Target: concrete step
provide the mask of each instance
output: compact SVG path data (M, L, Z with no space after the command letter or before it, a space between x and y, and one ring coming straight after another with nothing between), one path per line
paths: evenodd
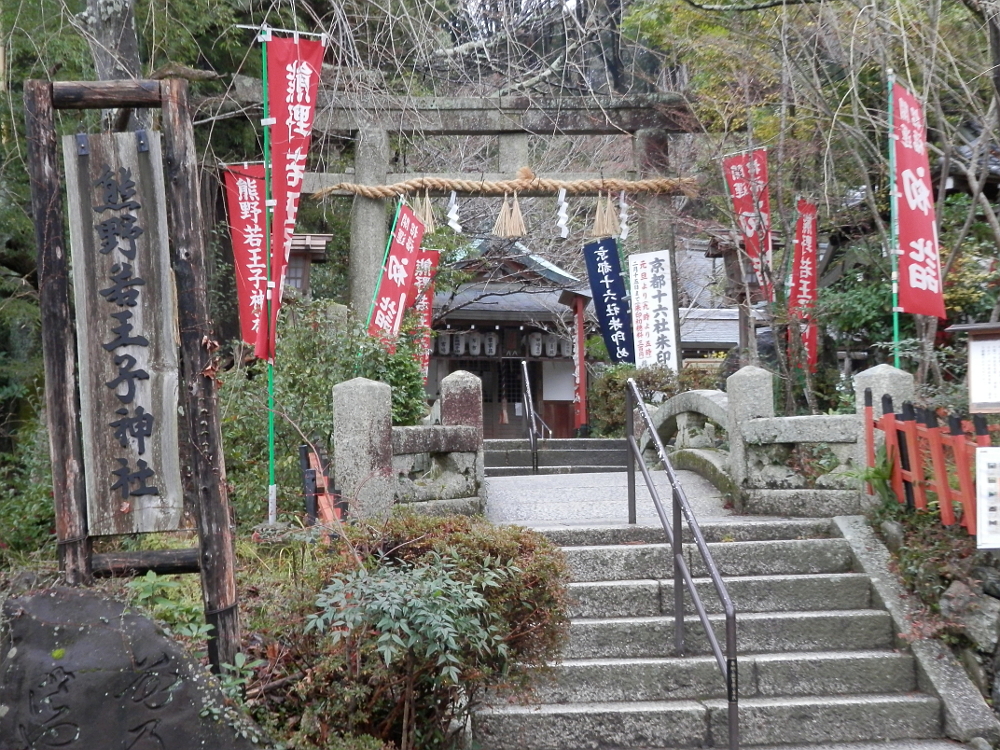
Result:
M727 542L764 541L782 539L805 539L839 537L829 519L811 518L757 518L737 517L703 521L698 522L706 542ZM592 527L533 527L557 545L563 547L666 543L666 535L662 526L608 525ZM682 538L686 541L691 541L691 533L685 523Z
M560 439L550 438L539 441L539 445L542 449L571 450L602 449L615 449L624 450L627 444L624 439L608 438L578 438ZM530 447L527 438L519 439L487 439L483 441L485 452L516 450L526 450Z
M705 706L693 701L670 701L642 703L587 703L559 705L487 707L473 715L473 733L477 747L487 750L588 750L598 748L689 748L705 746L708 713Z
M837 743L823 742L821 746L822 750L967 750L968 746L964 744L944 739L909 739L901 740L871 743L867 742L857 743ZM764 746L756 746L754 750L818 750L816 745L796 745Z
M805 540L778 540L766 542L716 542L707 545L722 576L778 575L849 572L854 564L849 543L843 539L809 539ZM644 545L612 545L585 547L569 547L564 550L574 581L659 579L669 575L672 568L670 547L665 544ZM693 577L706 576L706 569L700 555L692 545L685 545L685 554Z
M739 615L737 633L738 654L789 652L794 651L857 651L894 648L891 619L887 612L879 610L842 610L836 611L748 613ZM673 655L674 626L673 617L573 619L564 655L566 659L667 657ZM698 617L685 617L685 655L709 654L709 644ZM709 618L719 643L724 645L724 617L710 614Z
M545 704L540 706L507 706L487 708L474 717L474 733L484 750L579 750L583 748L664 748L725 747L727 739L727 702L721 699L702 702L688 701L614 703ZM822 696L799 698L763 698L742 700L739 707L741 746L789 743L817 743L818 747L830 748L830 743L929 738L940 735L939 700L925 695L870 695L862 696Z
M934 697L922 694L904 695L826 696L795 698L762 698L739 701L739 716L741 747L786 743L813 743L825 748L829 742L847 742L933 738L941 735L940 701ZM724 744L727 733L727 703L723 700L705 702L710 712L710 729L712 737Z
M538 703L561 703L726 699L725 681L713 656L676 658L568 660L554 669L551 677L536 690ZM916 689L913 657L907 654L882 651L858 652L789 653L750 655L739 659L739 700L762 697L906 693Z
M594 464L619 466L623 472L626 468L627 452L623 449L598 449L592 448L576 450L542 447L538 452L538 466L555 466L566 465L585 466ZM489 468L507 466L530 467L532 463L532 453L528 448L521 450L489 451L484 453L485 467Z
M622 472L626 470L624 465L584 465L562 466L540 466L536 474L543 475L599 473L611 473ZM485 477L496 477L527 476L533 474L530 465L526 466L502 466L486 467L485 472Z
M731 577L724 580L726 587L738 613L778 611L851 610L868 608L871 602L869 578L863 574L836 573L830 574ZM672 614L673 608L673 580L625 580L621 581L579 582L570 584L570 616L574 618L640 617ZM710 579L701 577L694 582L704 606L709 613L722 613L721 604ZM689 596L685 594L686 612L693 615L695 611Z

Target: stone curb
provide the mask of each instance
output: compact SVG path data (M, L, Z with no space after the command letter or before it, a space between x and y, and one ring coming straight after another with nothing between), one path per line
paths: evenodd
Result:
M994 744L1000 741L1000 722L948 647L936 639L920 638L909 642L909 647L916 659L921 690L929 690L941 700L944 720L944 733L950 738L967 743L976 738L983 738ZM880 600L892 618L897 633L912 632L916 612L905 591L889 568L890 554L883 544L878 540L863 516L836 516L833 520L851 547L859 568L871 578L874 599Z

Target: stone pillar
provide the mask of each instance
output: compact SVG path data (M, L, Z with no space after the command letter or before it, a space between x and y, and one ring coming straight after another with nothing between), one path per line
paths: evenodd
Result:
M523 167L530 167L529 158L528 133L514 133L512 134L500 134L499 139L499 172L512 178L516 175L519 169Z
M485 502L485 459L483 445L483 418L482 383L480 378L465 370L459 370L450 374L441 381L440 389L441 425L446 426L467 426L476 427L478 434L478 447L475 460L475 480L481 508Z
M379 276L387 240L387 217L384 199L372 199L356 196L354 200L351 217L349 274L350 296L350 306L360 319L366 320ZM358 184L380 185L386 182L389 157L389 144L387 132L381 129L369 128L359 130L356 136L355 159L355 179Z
M333 389L333 440L334 446L335 486L349 502L349 516L354 519L379 521L387 517L393 503L395 487L395 476L392 469L391 388L386 384L362 378L356 378L336 385Z
M653 252L671 247L671 198L667 196L648 194L634 196L637 218L639 247L632 252ZM634 160L640 179L663 177L667 175L669 166L669 134L659 129L644 129L636 132L634 139Z
M856 374L853 378L854 382L856 401L856 410L859 415L863 415L865 402L865 389L871 388L873 396L874 417L878 418L883 415L882 406L882 395L887 394L892 397L894 410L899 413L903 401L913 401L915 394L915 388L913 375L887 364L882 364Z
M742 368L727 379L728 413L728 425L730 474L736 486L742 486L748 475L746 460L746 446L743 439L742 424L746 421L757 418L775 417L773 397L773 374L766 370L752 366Z
M477 428L481 440L483 432L483 418L482 385L480 378L464 370L459 370L450 374L441 381L440 392L440 403L441 425L446 426L472 426Z

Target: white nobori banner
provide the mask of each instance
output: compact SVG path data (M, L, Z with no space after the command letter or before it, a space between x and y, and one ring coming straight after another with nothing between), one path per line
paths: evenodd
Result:
M681 363L676 313L671 255L669 249L629 256L629 274L636 367L662 365L679 373Z

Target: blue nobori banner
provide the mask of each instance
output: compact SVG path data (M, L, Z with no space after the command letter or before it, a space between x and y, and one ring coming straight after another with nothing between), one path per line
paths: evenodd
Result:
M605 344L612 361L616 363L635 363L630 307L618 254L617 242L612 238L605 238L585 245L583 249L596 313L600 324Z

